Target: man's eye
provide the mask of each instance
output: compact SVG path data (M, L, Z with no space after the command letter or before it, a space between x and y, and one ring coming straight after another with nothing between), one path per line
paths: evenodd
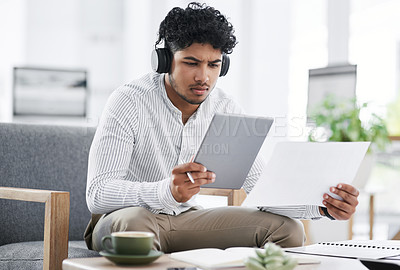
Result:
M213 63L208 65L211 66L213 68L218 68L219 66L219 64L215 64Z
M183 62L186 64L190 66L195 66L198 64L194 62Z

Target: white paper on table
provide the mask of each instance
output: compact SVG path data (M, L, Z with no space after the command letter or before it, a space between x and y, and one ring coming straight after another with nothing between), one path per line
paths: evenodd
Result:
M259 179L241 206L278 206L301 205L316 205L323 206L322 202L324 193L328 193L336 197L336 195L329 192L330 186L335 186L339 183L344 183L351 184L355 177L359 167L371 142L327 142L323 143L309 142L279 142L275 146L271 156Z

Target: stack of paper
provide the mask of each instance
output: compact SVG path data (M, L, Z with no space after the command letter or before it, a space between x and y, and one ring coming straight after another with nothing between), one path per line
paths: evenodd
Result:
M281 142L276 144L270 159L257 182L243 203L242 206L279 206L302 205L318 205L323 206L322 202L324 193L329 193L329 188L335 186L339 183L346 183L351 184L365 155L370 143L368 142L329 142L325 143L303 142ZM336 194L330 195L340 199Z

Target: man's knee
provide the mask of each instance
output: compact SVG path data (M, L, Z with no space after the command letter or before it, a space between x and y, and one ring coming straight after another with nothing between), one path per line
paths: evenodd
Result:
M305 238L303 223L298 220L296 220L288 218L285 221L282 229L284 234L282 238L282 239L276 243L283 247L294 247L301 246L304 244Z
M157 224L154 216L151 212L146 209L142 207L130 207L119 210L117 210L121 212L113 218L112 227L112 232L121 231L149 231L153 232L156 230Z
M270 213L266 212L267 217L263 220L268 223L265 228L267 229L267 233L263 239L261 246L265 245L268 242L272 242L277 244L283 247L288 247L303 246L305 238L303 225L300 221L284 216Z
M109 235L114 232L125 231L147 231L155 233L155 249L159 249L159 243L157 234L158 230L157 223L153 214L144 208L140 207L130 207L115 211L101 218L94 228L92 236L92 245L93 249L99 251L103 249L101 242L103 236Z

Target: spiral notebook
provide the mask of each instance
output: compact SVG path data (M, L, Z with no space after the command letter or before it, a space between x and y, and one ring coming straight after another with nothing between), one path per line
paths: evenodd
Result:
M367 259L381 259L400 255L400 241L392 240L349 240L345 241L329 242L324 242L316 244L301 247L291 248L286 248L285 251L295 253L310 254L315 255L330 256L350 258Z

